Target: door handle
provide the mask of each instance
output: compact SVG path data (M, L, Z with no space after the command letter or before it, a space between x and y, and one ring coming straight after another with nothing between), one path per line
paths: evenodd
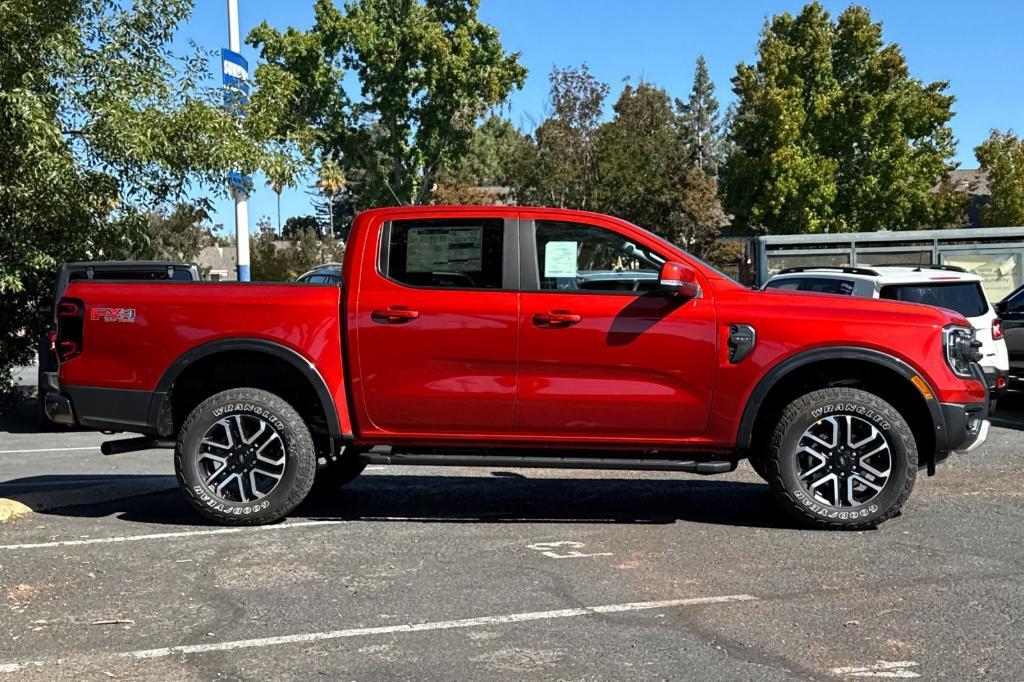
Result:
M392 306L382 310L374 310L371 314L371 318L376 321L395 324L407 322L415 319L419 317L418 311L399 306Z
M564 327L574 325L578 323L582 320L581 316L577 314L573 314L567 311L553 311L546 313L538 313L533 316L533 321L536 326L559 327Z

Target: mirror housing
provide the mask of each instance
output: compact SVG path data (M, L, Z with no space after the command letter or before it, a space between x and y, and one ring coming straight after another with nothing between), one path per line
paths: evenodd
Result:
M665 293L671 296L677 296L690 299L700 296L700 287L697 281L696 272L693 268L677 262L669 261L662 265L659 275L659 288Z
M996 313L1001 316L1007 313L1008 308L1007 304L1005 300L994 303L993 307Z

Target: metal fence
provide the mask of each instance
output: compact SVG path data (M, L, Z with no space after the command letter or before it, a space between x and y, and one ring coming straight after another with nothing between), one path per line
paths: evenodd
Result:
M760 286L771 276L784 268L799 266L879 266L895 264L943 264L959 266L982 277L986 294L991 301L1000 300L1024 281L1024 227L961 229L802 235L761 236L754 240L756 283Z

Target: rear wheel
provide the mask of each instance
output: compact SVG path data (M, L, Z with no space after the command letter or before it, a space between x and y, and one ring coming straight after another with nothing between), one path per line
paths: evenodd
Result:
M914 485L917 469L917 452L915 439L907 422L892 405L875 395L862 390L846 388L828 388L805 394L785 408L774 431L765 464L766 472L773 491L791 515L812 526L833 529L858 529L871 528L899 514Z
M266 391L249 388L238 388L215 394L196 407L180 429L175 452L175 467L180 486L189 505L208 518L225 525L260 525L278 520L293 510L307 495L313 483L317 460L308 427L292 406L279 397Z

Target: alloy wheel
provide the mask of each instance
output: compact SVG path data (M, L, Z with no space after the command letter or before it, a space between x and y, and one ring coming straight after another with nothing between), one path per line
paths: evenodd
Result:
M884 433L868 420L855 414L824 417L807 428L799 439L797 447L798 480L806 492L820 502L833 507L854 507L866 504L883 492L892 470L893 458L890 444Z
M267 421L257 416L236 414L220 419L209 428L201 439L198 460L199 472L209 493L228 502L251 502L266 496L275 489L284 475L286 464L285 444L277 430Z

